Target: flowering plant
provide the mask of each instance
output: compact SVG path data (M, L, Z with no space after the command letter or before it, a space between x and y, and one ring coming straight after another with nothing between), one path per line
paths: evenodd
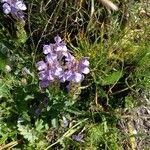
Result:
M88 74L89 72L89 61L87 57L85 57L78 61L75 58L68 50L66 45L59 36L54 37L55 43L43 46L43 52L46 56L45 57L45 61L42 60L42 61L37 62L36 66L39 71L38 75L39 77L40 83L40 87L44 88L49 86L50 82L56 81L63 82L67 81L75 83L79 83L83 81L84 77L84 74Z

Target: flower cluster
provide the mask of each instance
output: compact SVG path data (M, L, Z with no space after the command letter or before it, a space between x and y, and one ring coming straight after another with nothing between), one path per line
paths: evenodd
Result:
M5 14L13 14L11 15L21 20L25 19L24 18L23 10L26 10L27 9L26 6L22 0L1 0L1 1L3 4L3 10Z
M43 46L43 52L45 55L45 61L42 60L42 61L37 62L36 66L39 71L38 76L39 76L40 84L41 87L48 87L50 83L51 82L56 81L63 82L67 81L75 83L80 83L84 78L84 74L88 74L89 72L89 62L87 57L85 57L78 61L75 58L68 50L66 45L59 36L54 37L55 43Z

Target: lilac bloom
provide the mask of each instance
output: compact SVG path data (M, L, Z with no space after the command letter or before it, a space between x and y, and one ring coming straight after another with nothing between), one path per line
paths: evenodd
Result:
M9 14L11 12L11 8L9 4L5 3L3 5L3 10L5 14Z
M19 0L18 1L17 0L15 4L14 2L14 7L19 10L26 10L27 9L25 3L24 5L23 1Z
M78 83L82 81L84 78L85 77L81 74L77 72L74 72L70 78L72 82Z
M86 58L83 58L79 61L75 60L75 58L70 54L69 53L66 59L64 59L68 62L66 62L67 68L68 69L66 75L66 80L71 81L77 83L81 82L84 78L84 75L82 74L88 74L90 70L89 69L89 63L88 58L84 57Z
M47 87L51 81L55 81L53 80L62 78L63 74L64 74L64 70L63 69L60 65L57 59L57 55L53 53L48 53L46 56L46 62L42 61L37 62L36 66L37 68L40 72L38 74L40 82L40 86L43 87Z
M46 61L51 67L52 65L57 63L58 65L57 56L57 55L53 53L49 53L45 58L46 58Z
M88 74L90 72L89 67L89 63L88 58L82 58L79 62L79 68L80 72L84 74Z
M45 80L46 79L48 75L47 71L41 71L38 73L39 79L40 80Z
M72 71L68 70L69 71L65 71L65 73L63 77L65 81L69 81L70 78L72 74Z
M49 44L51 45L44 45L43 48L43 53L47 55L47 54L52 53L53 49L53 44Z
M63 42L62 41L62 39L57 35L58 36L54 37L54 41L57 43Z
M61 78L62 77L64 72L62 68L58 66L56 66L54 70L54 75L57 77Z
M84 142L83 138L83 134L79 134L77 135L72 135L72 138L78 142Z
M66 60L64 61L71 62L75 60L74 56L73 56L69 53L68 52L65 59Z
M65 78L69 81L71 81L77 83L81 82L84 78L84 75L83 77L82 72L80 72L79 64L78 61L74 60L75 61L70 62L72 61L68 62L66 62L67 68L68 70L66 74L67 77Z
M71 82L78 83L82 82L84 78L84 74L88 74L90 70L89 69L89 61L87 57L82 58L81 60L77 61L74 56L69 53L65 43L62 40L59 36L57 36L54 38L55 42L54 44L44 45L43 48L43 52L46 56L45 57L45 61L41 61L37 62L36 66L39 71L38 76L39 76L40 84L41 87L45 87L49 86L49 83L56 80L62 82L68 81Z
M62 75L59 77L59 81L62 83L64 83L66 80L66 72L63 71Z
M1 0L2 3L7 2L7 3L11 3L11 0Z
M84 78L85 77L81 74L77 72L68 71L66 74L66 80L77 83L81 82Z
M80 69L80 73L81 72L84 74L88 74L90 71L88 67L81 67Z
M67 48L65 43L63 42L59 43L55 46L55 51L58 51L67 52Z
M90 58L87 57L85 57L81 59L80 63L83 63L81 64L87 67L89 66L89 62L88 59Z
M51 70L48 70L48 74L47 79L49 81L54 81L54 79L55 79L53 74Z
M3 6L3 10L5 14L7 14L11 13L11 14L19 19L23 20L24 16L23 12L22 11L27 9L25 4L24 4L22 0L3 0L0 2L4 3Z
M69 125L69 123L66 117L63 116L63 124L65 128Z
M64 56L67 56L67 50L68 50L66 45L58 35L53 39L55 40L54 49L58 55L60 59L61 58Z
M43 61L38 61L40 62L37 62L36 66L39 71L44 70L48 69L47 68L47 64Z
M57 59L57 55L55 54L48 54L46 57L46 59L49 65L49 69L54 73L51 73L55 76L60 78L60 76L61 78L64 72L63 69L60 65Z
M13 10L15 11L12 10L13 13L11 14L15 17L16 17L21 20L24 21L24 15L22 11L17 11Z

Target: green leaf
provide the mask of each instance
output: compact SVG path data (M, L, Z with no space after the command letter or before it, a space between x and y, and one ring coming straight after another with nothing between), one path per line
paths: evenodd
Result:
M107 76L103 78L102 83L102 85L108 85L116 83L122 76L122 71L117 71L113 72Z
M0 43L0 70L4 70L7 62L7 58L8 48L2 43Z
M44 124L43 126L44 121L40 119L41 120L37 120L35 123L36 131L41 132L43 132Z
M125 107L128 108L134 108L135 102L132 96L128 96L126 97L125 98Z
M33 143L39 138L36 136L36 132L31 128L27 125L25 126L26 125L21 125L20 122L17 126L20 133L20 134L24 136L24 138L28 140L29 142Z
M58 128L58 118L53 118L51 121L52 127L57 128Z
M3 97L7 97L9 94L9 90L7 86L3 81L4 80L0 79L0 98Z

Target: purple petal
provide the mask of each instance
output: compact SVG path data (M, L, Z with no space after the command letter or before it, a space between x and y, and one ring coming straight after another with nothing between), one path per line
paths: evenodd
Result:
M61 78L59 79L60 81L60 82L64 83L66 80L65 74L62 74L62 76L58 78Z
M75 72L73 76L72 77L72 82L78 83L82 81L84 77L82 74L78 73Z
M63 69L59 67L57 67L54 73L54 75L59 77L63 76Z
M47 77L48 76L46 72L45 71L41 71L38 73L39 79L40 80L45 80Z
M39 71L44 70L48 69L47 68L47 66L45 62L44 61L40 61L36 63L36 66Z
M19 10L26 10L27 9L25 4L21 1L18 1L16 2L14 7Z
M47 80L52 81L54 80L54 78L52 74L52 71L50 69L48 72Z
M52 53L53 47L52 49L52 45L44 45L43 48L43 53L45 54Z
M62 39L57 35L54 39L56 43L58 43L62 42Z
M74 61L75 60L74 56L73 56L69 53L67 53L67 55L65 59L65 61L70 62Z
M57 62L57 55L53 53L49 53L46 57L46 61L51 65L56 62Z
M54 81L54 78L50 73L47 78L49 81Z
M11 12L11 8L9 4L5 3L3 5L3 10L5 14L9 14Z
M80 72L84 74L88 74L90 71L88 67L84 67L80 69Z
M81 63L80 61L81 66L87 66L88 68L89 64L88 58L84 57L86 58L82 58Z
M63 116L63 122L65 129L69 124L69 123L66 117Z
M1 3L4 3L5 2L9 4L11 3L11 0L1 0Z
M22 11L18 11L17 9L12 8L12 13L11 11L12 15L13 15L17 17L18 19L23 20L24 20L24 15Z
M77 141L80 142L85 142L81 139L83 139L83 134L79 134L77 135L72 135L72 138Z
M73 73L70 69L69 71L66 71L64 76L65 80L71 81L73 77Z
M55 46L55 51L58 51L67 52L67 48L65 44L66 43L59 43L59 44Z

